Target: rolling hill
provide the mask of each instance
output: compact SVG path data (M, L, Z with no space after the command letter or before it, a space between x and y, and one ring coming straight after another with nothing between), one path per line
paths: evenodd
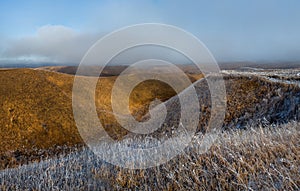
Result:
M80 147L84 144L77 130L72 113L72 88L74 76L54 71L27 69L0 70L0 101L1 105L0 110L1 140L0 144L1 168L8 167L49 156L72 149L74 147ZM245 128L249 125L286 123L292 120L299 120L300 90L297 85L271 81L258 75L224 74L224 78L227 92L227 110L223 126L223 130L235 128ZM162 99L168 110L168 115L161 129L154 133L153 136L172 135L172 126L178 126L178 121L180 117L180 106L177 95L171 87L158 81L149 80L138 85L130 95L130 110L137 120L147 120L149 104L156 98ZM95 93L97 110L99 118L109 135L115 139L121 139L129 133L119 125L111 112L111 90L117 75L105 75L99 80ZM200 79L202 74L194 74L195 78L190 78L197 92L201 110L199 117L198 131L205 132L209 118L211 105L210 100L210 94L206 81ZM186 94L188 87L182 87L182 94ZM177 76L170 74L170 78Z
M74 76L66 74L36 69L9 69L0 71L0 128L1 140L0 144L1 168L21 163L28 162L27 158L40 159L40 155L49 156L54 155L58 152L69 149L75 146L80 146L84 144L77 130L72 111L72 89ZM158 96L163 102L176 94L172 88L160 82L148 81L137 86L130 97L130 109L137 119L143 115L152 100ZM116 138L122 137L126 132L121 130L111 112L112 110L110 100L112 86L116 78L113 74L106 77L102 77L98 84L95 92L97 97L96 102L98 114L101 121L109 121L105 127L108 132ZM110 127L115 126L115 128Z

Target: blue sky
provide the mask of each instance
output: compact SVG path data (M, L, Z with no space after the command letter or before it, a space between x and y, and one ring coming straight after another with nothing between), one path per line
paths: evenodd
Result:
M175 25L192 33L205 43L218 61L300 61L300 1L296 0L229 0L219 1L215 0L209 1L177 1L171 0L161 1L157 0L149 1L66 1L61 0L45 1L29 0L25 1L1 0L0 5L0 62L15 61L20 62L24 61L71 62L77 63L89 47L100 37L114 30L128 25L146 22L156 22ZM78 43L82 47L76 47Z

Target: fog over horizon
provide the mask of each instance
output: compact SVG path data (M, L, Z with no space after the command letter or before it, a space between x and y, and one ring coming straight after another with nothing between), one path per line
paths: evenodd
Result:
M279 1L235 1L231 0L224 2L210 1L212 2L196 1L183 2L179 1L105 1L85 3L84 2L71 4L71 0L51 3L47 2L41 3L37 1L31 1L10 3L0 2L0 24L4 26L0 34L0 65L19 64L41 64L45 63L61 65L77 65L90 47L103 36L113 31L125 26L142 23L162 23L177 26L191 33L201 40L212 53L218 62L254 62L258 63L271 62L300 62L300 14L298 10L300 2L292 0L288 2ZM114 63L128 64L134 61L130 58L145 58L153 56L158 58L167 59L176 63L189 63L183 57L171 51L154 48L133 51L126 56L120 56Z

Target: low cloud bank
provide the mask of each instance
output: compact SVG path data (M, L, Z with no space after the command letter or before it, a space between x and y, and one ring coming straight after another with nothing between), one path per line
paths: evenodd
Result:
M30 62L37 63L41 62L60 63L73 63L78 64L85 53L92 44L96 42L97 39L102 36L99 34L93 34L81 33L76 31L71 28L65 26L57 25L47 25L39 28L38 29L35 35L12 40L8 43L7 48L3 50L2 57L2 63L6 62L16 63L25 62L23 63Z

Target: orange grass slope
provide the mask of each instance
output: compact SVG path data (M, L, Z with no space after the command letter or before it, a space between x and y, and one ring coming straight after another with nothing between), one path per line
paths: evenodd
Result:
M74 121L72 107L72 91L74 76L66 74L40 70L26 69L13 69L11 70L4 70L0 71L0 126L1 130L0 153L17 150L24 151L34 149L47 149L54 146L61 146L63 145L72 146L83 143L78 132ZM131 108L133 114L145 109L154 98L158 96L164 101L175 95L175 92L163 83L155 82L148 83L146 82L136 87L130 98ZM116 78L114 75L109 77L101 77L96 89L96 104L100 119L102 119L100 111L111 112L111 90ZM116 121L112 118L107 117L108 123L117 125ZM111 127L108 131L115 131Z

